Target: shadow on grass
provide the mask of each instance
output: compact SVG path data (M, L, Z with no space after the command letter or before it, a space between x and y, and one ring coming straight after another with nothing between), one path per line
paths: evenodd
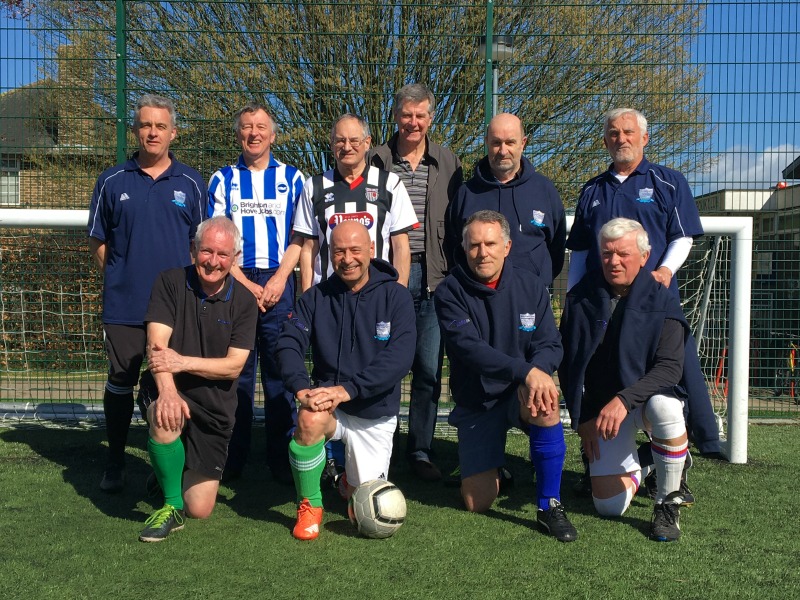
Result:
M145 514L136 506L143 500L148 501L144 484L151 469L143 457L146 453L147 431L145 427L131 426L126 454L126 487L121 493L109 494L100 490L99 485L106 463L107 449L105 431L101 429L86 430L82 429L20 428L3 431L0 436L4 442L17 443L29 446L32 451L55 464L63 466L62 477L64 482L72 486L77 494L88 499L103 513L109 516L138 522L143 520Z
M295 493L293 485L279 482L273 478L267 466L265 431L263 426L255 425L252 431L251 451L240 478L221 484L217 502L227 506L238 515L255 520L281 523L291 528L294 524L294 517L288 517L276 508L295 502ZM232 493L226 494L226 488Z
M434 461L443 473L443 480L435 482L424 482L415 477L403 454L405 446L405 435L401 435L401 442L395 448L395 457L390 473L390 478L403 492L408 499L430 506L464 510L458 483L448 487L446 482L448 475L458 466L458 445L455 439L435 438L433 445L435 456ZM536 504L536 491L532 465L527 457L506 451L505 467L512 473L513 483L507 491L499 496L494 505L495 508L486 514L499 519L503 519L529 526L535 519L535 512L531 512L530 506ZM564 471L565 480L562 484L562 490L566 489L577 481L579 474ZM508 514L502 511L525 513L524 517ZM573 501L568 493L564 503Z

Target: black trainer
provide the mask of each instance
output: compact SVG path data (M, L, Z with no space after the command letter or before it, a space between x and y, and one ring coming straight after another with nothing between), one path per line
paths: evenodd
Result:
M320 479L320 484L322 489L338 489L338 481L339 477L344 471L343 467L340 469L333 458L328 458Z
M163 495L163 492L156 476L155 472L151 471L145 483L145 489L147 498L155 498Z
M577 482L573 485L572 490L575 495L579 497L589 498L592 496L591 479L588 464L585 468L584 473L579 478Z
M139 540L145 542L158 542L164 540L171 532L180 530L184 527L185 515L183 510L179 510L166 503L163 507L155 511L145 522L146 527L139 536Z
M458 466L446 476L444 478L444 483L445 487L455 488L460 487L461 483L460 466Z
M499 490L498 495L503 496L508 495L509 491L514 485L514 479L513 475L510 470L505 467L498 467L499 486Z
M552 497L550 500L550 508L547 510L537 510L537 521L540 527L550 535L562 542L570 542L576 540L578 536L578 532L570 522L562 505Z
M649 538L655 541L664 542L677 541L681 535L679 523L680 517L680 507L682 500L679 491L670 493L663 503L659 503L655 505L651 522Z
M126 474L124 465L114 464L109 464L104 471L102 479L100 483L100 489L105 492L110 493L117 493L122 491L125 484Z

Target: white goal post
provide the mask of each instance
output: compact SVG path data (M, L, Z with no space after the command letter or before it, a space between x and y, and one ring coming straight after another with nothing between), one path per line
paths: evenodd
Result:
M706 234L730 236L732 241L730 316L728 327L728 350L727 438L721 446L730 462L740 464L747 463L747 438L749 383L750 325L753 227L751 217L715 217L703 216L701 221ZM88 221L89 210L0 209L0 228L50 228L67 229L84 228ZM568 217L568 229L572 224L572 217Z

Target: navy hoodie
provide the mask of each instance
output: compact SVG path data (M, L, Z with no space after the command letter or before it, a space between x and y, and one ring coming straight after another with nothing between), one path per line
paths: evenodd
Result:
M350 401L339 404L337 409L354 416L371 419L398 415L400 405L400 382L408 373L413 361L416 342L415 314L412 297L407 289L397 282L397 271L387 262L373 258L369 267L369 280L362 289L354 293L335 275L308 290L299 298L295 312L284 324L276 346L276 355L285 387L294 394L312 387L305 361L306 351L311 344L313 368L311 376L317 387L343 386L351 397Z
M514 267L508 257L495 290L472 278L472 273L459 265L436 289L434 301L450 364L450 386L455 404L476 409L493 400L504 400L515 396L517 389L532 368L536 367L548 374L553 374L562 357L561 341L551 309L548 294L543 282L526 271Z
M504 215L510 224L512 244L510 255L517 267L530 271L539 276L545 284L550 285L563 268L566 237L566 226L564 206L554 185L548 178L538 173L528 159L522 156L519 176L507 183L498 182L490 170L488 157L483 157L476 166L474 176L459 188L457 195L448 207L445 223L445 235L444 250L450 265L460 264L466 268L465 256L461 246L463 226L471 215L480 210L494 210Z

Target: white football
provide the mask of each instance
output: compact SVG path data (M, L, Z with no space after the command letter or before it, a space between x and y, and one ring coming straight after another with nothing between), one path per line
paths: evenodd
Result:
M351 521L362 535L369 538L387 538L393 535L402 525L406 516L406 502L403 493L393 483L383 480L371 480L363 483L355 489L348 503L348 514Z

